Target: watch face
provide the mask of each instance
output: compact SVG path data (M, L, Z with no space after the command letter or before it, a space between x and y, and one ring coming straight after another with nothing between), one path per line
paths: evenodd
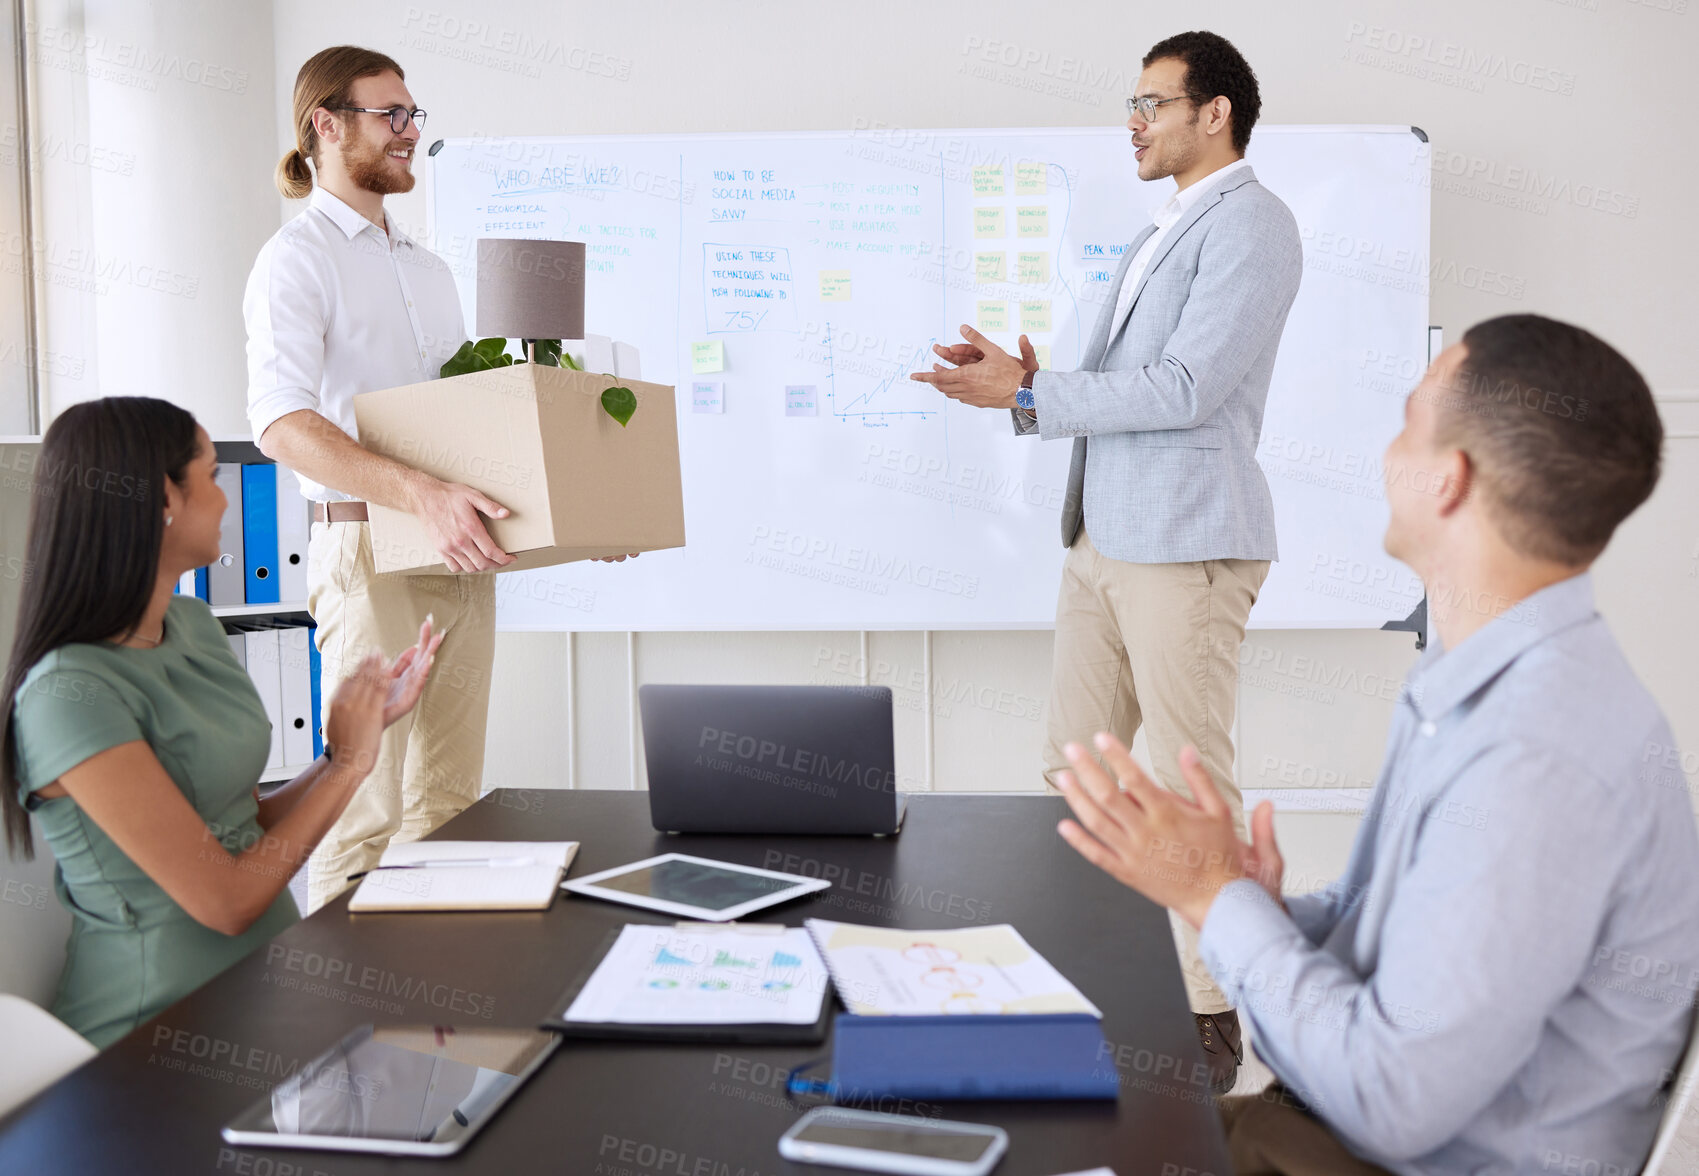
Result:
M1034 395L1031 389L1022 387L1016 392L1016 402L1018 407L1025 409L1031 410L1035 404Z

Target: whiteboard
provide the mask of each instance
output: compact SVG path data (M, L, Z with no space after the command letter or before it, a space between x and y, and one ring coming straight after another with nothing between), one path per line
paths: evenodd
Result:
M455 271L468 325L476 323L475 240L496 235L587 242L586 330L637 345L644 379L676 385L688 546L618 565L582 564L498 576L498 623L503 629L650 630L1046 628L1052 624L1063 555L1058 532L1071 443L1014 436L1007 413L963 407L906 376L930 363L930 347L972 322L1010 352L1023 328L1054 370L1075 369L1127 243L1174 190L1172 180L1141 183L1122 129L943 130L876 129L855 132L445 140L434 148L427 203L432 244ZM1250 619L1253 627L1374 627L1415 607L1421 585L1384 555L1380 454L1400 426L1403 397L1425 367L1429 252L1428 144L1408 127L1261 127L1247 152L1259 179L1290 206L1302 231L1306 271L1279 350L1258 454L1273 491L1280 553Z

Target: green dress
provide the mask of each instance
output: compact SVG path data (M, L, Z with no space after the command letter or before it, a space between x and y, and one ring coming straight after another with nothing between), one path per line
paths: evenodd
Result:
M247 931L231 937L197 923L96 825L69 796L44 800L32 794L84 760L120 744L143 739L216 839L231 852L246 849L262 838L254 790L269 754L269 723L261 699L207 605L194 597L176 596L167 609L163 642L150 650L86 642L60 647L31 668L13 700L21 792L56 860L55 891L74 919L53 1013L101 1049L198 987L298 920L299 911L287 889Z

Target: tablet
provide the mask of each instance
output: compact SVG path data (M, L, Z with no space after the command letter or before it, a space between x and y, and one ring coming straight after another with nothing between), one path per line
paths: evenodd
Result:
M573 893L641 907L702 921L715 922L736 920L752 912L830 887L830 880L805 877L675 853L670 853L564 882L563 887Z
M309 1148L405 1155L442 1156L459 1152L559 1044L559 1034L540 1030L449 1026L376 1026L359 1026L329 1051L315 1057L222 1129L223 1140L241 1146Z

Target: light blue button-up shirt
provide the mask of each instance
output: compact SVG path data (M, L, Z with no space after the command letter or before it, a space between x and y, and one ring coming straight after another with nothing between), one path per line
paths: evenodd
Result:
M1391 725L1385 761L1343 877L1317 894L1287 899L1288 916L1252 881L1234 881L1214 901L1201 932L1201 953L1221 987L1250 1022L1258 1053L1355 1153L1397 1172L1607 1176L1637 1173L1652 1144L1667 1082L1689 1032L1699 980L1699 835L1671 729L1595 610L1590 576L1583 574L1549 586L1488 623L1449 653L1435 643L1410 673Z

